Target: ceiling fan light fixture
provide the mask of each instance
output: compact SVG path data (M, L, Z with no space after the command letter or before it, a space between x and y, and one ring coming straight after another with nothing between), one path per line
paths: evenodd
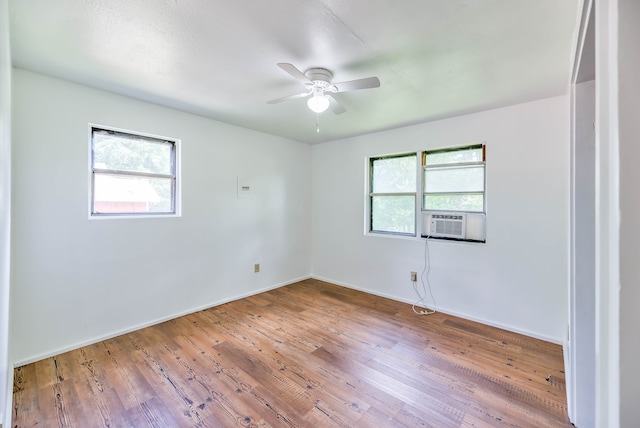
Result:
M376 77L371 77L335 83L332 83L333 74L328 70L324 68L310 68L304 73L293 65L288 63L279 63L276 65L296 80L303 84L306 90L305 92L276 99L266 102L269 104L276 104L284 101L302 98L307 98L307 104L309 109L318 115L326 110L330 107L335 114L340 114L346 111L332 94L372 88L380 87L380 80Z
M323 94L318 93L314 93L312 97L308 99L307 104L310 110L316 113L321 113L327 110L329 106L330 102L328 98Z

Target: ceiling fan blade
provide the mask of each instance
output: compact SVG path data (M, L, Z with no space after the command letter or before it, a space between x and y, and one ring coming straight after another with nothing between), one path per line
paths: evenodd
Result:
M313 83L304 74L294 66L289 63L278 63L277 65L283 70L297 80L304 84L309 83Z
M341 114L345 112L346 110L333 96L325 92L325 96L329 99L330 103L329 107L330 107L332 111L336 114Z
M371 77L349 81L337 83L332 83L338 90L338 92L344 92L363 89L374 88L380 87L380 80L376 77Z
M295 99L299 98L303 98L308 96L311 95L311 92L303 92L305 93L301 93L284 97L268 101L266 102L269 104L276 104L281 102Z

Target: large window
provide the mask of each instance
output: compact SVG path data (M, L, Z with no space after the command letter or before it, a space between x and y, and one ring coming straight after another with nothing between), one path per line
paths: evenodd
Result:
M479 144L470 146L429 151L425 151L422 156L423 176L423 185L422 208L429 211L485 212L485 154L484 145Z
M91 216L155 215L177 215L177 177L178 141L154 137L98 127L91 127Z
M416 153L370 158L369 208L370 216L369 231L376 232L415 235L416 213L416 184L417 158Z
M418 152L374 157L369 158L369 174L367 211L368 221L368 233L390 234L478 242L486 242L485 153L485 145L480 143L471 145ZM421 161L418 165L419 155Z

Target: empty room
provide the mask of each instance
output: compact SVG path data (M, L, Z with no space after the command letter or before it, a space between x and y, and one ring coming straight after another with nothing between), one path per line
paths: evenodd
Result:
M639 134L640 4L634 0L458 0L344 1L324 0L222 1L194 0L90 1L0 0L0 427L224 427L228 426L349 427L634 427L640 419L640 343L635 329L640 322L637 247L640 241L638 183Z

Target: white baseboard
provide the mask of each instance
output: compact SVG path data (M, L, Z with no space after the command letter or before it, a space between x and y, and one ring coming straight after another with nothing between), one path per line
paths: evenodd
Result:
M164 317L136 325L126 329L115 331L105 335L80 342L75 343L71 345L59 348L49 352L22 360L13 362L13 368L18 367L35 362L70 351L135 331L177 318L224 304L288 285L311 278L311 276L304 276L292 280L259 289L251 292L238 295L190 309Z
M562 345L562 340L557 338L538 334L533 332L511 326L498 323L488 320L471 316L451 310L446 308L438 307L437 311L450 315L498 328L555 344ZM404 299L399 297L377 292L372 290L328 278L321 277L316 275L310 275L311 278L345 287L397 301L409 304L414 304L415 301Z
M115 331L105 335L56 349L52 351L25 359L13 362L13 367L18 367L89 345L151 326L173 319L230 302L278 288L311 278L393 300L409 304L416 302L361 287L351 284L315 275L308 275L270 286L247 293L242 294L218 301L213 302L178 313L136 325L126 329ZM475 317L460 313L446 308L438 307L437 311L450 315L477 322L552 343L562 345L562 341L557 338L541 335L528 331L488 320Z

